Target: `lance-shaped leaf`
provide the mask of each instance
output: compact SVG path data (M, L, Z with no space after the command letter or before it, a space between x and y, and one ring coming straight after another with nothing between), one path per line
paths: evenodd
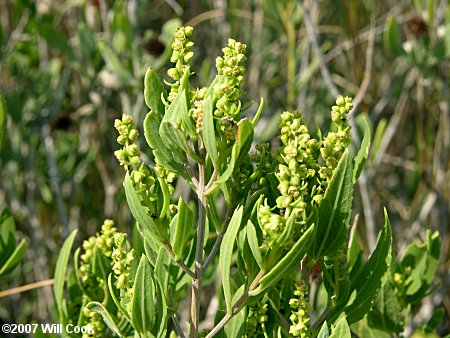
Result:
M403 317L401 314L401 308L397 300L397 298L394 292L394 288L390 282L386 282L383 288L379 293L376 299L374 306L367 316L367 320L370 326L388 332L392 332L399 333L403 331L403 322L402 324Z
M384 42L385 48L389 50L392 53L398 56L405 53L405 52L402 46L403 45L401 37L401 28L397 20L394 16L390 16L386 21L384 37Z
M231 282L231 278L230 274L233 249L236 237L241 223L243 211L243 207L241 205L234 213L231 219L227 230L224 235L220 250L219 263L220 270L222 275L222 282L227 310L228 313L232 313L232 305Z
M216 190L216 188L223 184L227 182L233 173L235 168L239 166L245 159L245 155L247 155L252 143L253 137L253 126L251 122L246 118L238 122L238 128L236 136L236 141L233 146L231 153L231 157L229 161L226 166L226 170L221 174L217 178L214 183L211 187L206 193L206 195L209 195ZM222 162L219 158L219 166L221 162Z
M131 212L133 216L142 227L143 227L144 231L153 241L161 243L164 238L166 238L166 235L162 226L158 227L156 223L153 220L148 212L148 208L142 205L140 198L134 187L127 172L124 181L124 185L126 196L127 201Z
M265 268L262 256L260 251L259 246L258 240L255 227L251 221L252 220L248 220L247 225L246 232L247 230L247 238L249 246L257 263L261 270L265 270Z
M145 74L144 83L144 96L146 104L150 109L158 114L161 119L164 116L165 106L161 99L161 95L166 96L166 91L164 87L154 69L149 68Z
M53 289L55 297L55 301L57 306L60 317L62 319L66 318L66 317L63 311L63 301L64 287L66 272L67 267L71 251L77 231L78 230L74 230L68 237L63 244L61 249L56 263L54 279Z
M407 302L413 304L421 300L429 292L436 274L438 267L441 245L440 236L438 232L431 234L431 230L427 230L427 240L424 244L413 243L408 246L402 258L400 263L404 270L409 267L411 269L411 273L408 277L405 284L408 285L406 289L406 296Z
M204 162L195 152L192 148L190 148L185 135L181 130L181 124L184 119L189 118L188 113L188 106L186 89L180 88L180 91L177 95L172 103L169 107L160 125L159 133L164 143L170 146L175 153L182 150L186 153L193 159L199 163Z
M343 318L339 319L336 325L332 330L332 332L329 338L351 338L351 334L349 326L345 317L341 317Z
M299 240L295 244L291 249L267 274L262 277L257 288L249 293L250 296L255 296L266 290L270 287L274 285L282 278L286 278L292 273L303 258L307 252L314 232L315 225L312 225L307 229Z
M329 338L329 331L327 322L325 321L322 326L318 334L317 338Z
M225 325L224 330L225 337L230 338L243 337L245 325L245 321L246 317L244 308L240 312L233 316L231 320ZM235 304L238 300L243 294L245 290L245 285L242 285L236 292L233 297L232 303Z
M356 182L360 175L364 167L364 165L367 159L369 154L370 140L370 128L366 119L364 119L364 134L362 142L361 140L361 145L359 150L354 159L353 179L353 183L357 183Z
M348 323L352 324L362 319L365 315L373 307L374 299L378 292L384 284L386 277L385 275L389 268L391 261L391 255L392 233L390 224L387 213L385 210L385 223L378 239L376 248L368 260L363 267L359 269L355 276L352 277L350 281L349 299L347 303L335 307L328 316L328 320L332 322L337 319L340 313L345 312Z
M155 157L160 164L166 168L180 175L186 179L189 179L185 168L180 158L182 157L181 154L174 154L172 150L166 147L166 144L163 142L159 133L159 129L161 121L156 112L150 111L144 120L144 135L146 140L148 144L152 149Z
M352 163L347 150L341 158L330 183L321 202L318 210L319 218L315 230L313 242L309 252L310 256L316 259L333 253L340 248L346 239L349 221L351 214L351 205L353 192L352 175Z
M23 239L22 240L9 257L8 256L4 257L7 258L6 262L2 265L0 267L0 276L1 276L10 272L17 266L21 259L26 247L26 241L27 240Z
M214 110L214 99L212 94L208 94L205 99L205 105L203 113L202 130L204 144L210 159L214 167L218 170L219 160L218 148L217 143L214 122L214 118L213 114ZM213 88L214 81L213 83L210 88Z
M156 317L154 299L155 301L155 286L153 278L153 272L147 258L143 255L140 261L135 278L133 289L133 297L131 301L132 314L131 318L132 324L136 331L144 335L146 335L154 327Z
M186 243L192 232L193 231L194 217L193 213L190 209L185 203L182 197L179 198L177 220L175 224L175 232L172 244L173 251L178 258L182 257L184 249L186 248Z
M113 318L104 305L98 302L91 302L86 305L86 308L93 312L95 312L101 315L103 319L106 324L116 335L120 337L124 337L124 336L119 329L118 326Z

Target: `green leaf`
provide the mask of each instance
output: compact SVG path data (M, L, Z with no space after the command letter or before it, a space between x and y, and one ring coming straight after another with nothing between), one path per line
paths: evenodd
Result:
M16 232L16 228L14 219L7 210L2 210L0 218L0 266L4 264L10 255L14 252L16 245L16 241L15 236Z
M259 294L275 284L282 278L287 278L291 273L295 271L295 268L304 257L309 247L314 231L315 225L311 225L305 232L302 236L295 244L287 254L265 275L261 279L257 288L253 291L249 292L250 296L255 296Z
M240 312L233 316L229 322L224 326L225 337L234 338L239 337L243 337L244 330L245 326L245 312L244 307ZM238 300L244 293L245 289L245 285L242 285L236 292L233 297L232 302L234 305Z
M202 128L203 140L209 157L214 167L218 170L219 160L218 148L217 143L214 123L214 119L213 115L214 107L213 97L210 93L205 100L205 106L203 114L203 121ZM210 88L214 88L212 83Z
M352 331L356 333L358 337L365 338L392 338L392 335L383 331L370 327L367 322L367 318L365 317L364 319L353 324L351 326Z
M6 103L2 94L0 92L0 153L2 149L4 144L7 131L6 126Z
M144 96L146 105L161 118L164 116L165 110L165 106L162 100L161 101L161 96L166 97L166 91L157 74L152 68L149 68L145 74L144 83Z
M255 127L255 126L259 120L260 116L262 112L262 110L264 106L264 101L263 97L261 97L260 102L260 104L256 113L251 123L252 123L253 127Z
M137 271L133 287L134 291L132 301L132 314L131 318L132 324L136 331L145 335L152 329L155 324L156 315L154 302L155 296L155 287L153 277L153 272L145 255L142 255Z
M7 258L6 262L1 266L0 267L0 276L1 276L12 271L17 265L20 261L25 250L26 246L26 241L27 240L23 239L22 240L11 255Z
M162 165L166 168L182 176L187 179L188 177L186 170L184 166L177 155L173 153L170 149L166 147L166 143L163 142L159 133L159 130L161 122L156 112L150 111L144 120L144 135L148 145L152 148L154 156L156 157L158 163Z
M326 255L330 255L340 248L346 239L349 221L351 216L351 207L353 191L352 176L352 163L347 150L340 160L335 172L322 200L318 210L319 218L318 223L315 228L314 238L310 251L310 256L317 259Z
M103 319L106 324L114 333L120 337L124 336L120 331L116 323L111 315L105 307L104 305L98 302L91 302L86 305L86 306L90 311L95 312L99 314L103 317Z
M241 223L243 211L243 207L241 206L234 213L229 223L228 228L224 235L220 250L219 263L220 270L222 275L222 282L227 310L228 313L232 313L232 303L230 273L231 264L233 249L236 237Z
M401 308L397 300L392 283L387 282L377 297L373 308L367 315L367 319L369 326L375 328L392 333L399 333L403 331L403 325L402 321Z
M56 263L53 289L55 297L55 300L59 314L61 319L64 318L63 313L63 302L64 286L66 274L66 271L71 251L77 232L75 229L68 237L63 244L61 249Z
M412 272L405 282L407 286L406 293L407 302L412 304L421 300L428 292L432 284L436 274L439 262L440 250L441 245L440 236L438 232L431 234L430 230L427 230L427 242L422 244L417 243L413 243L408 246L402 258L400 263L403 269L410 268Z
M401 32L401 28L398 22L394 16L391 16L387 19L385 27L384 40L385 48L389 51L397 56L401 55L405 53L402 46Z
M359 150L354 159L353 179L353 183L357 183L356 182L360 175L364 167L364 165L367 159L369 154L370 140L370 128L368 123L366 119L364 119L364 136Z
M117 299L116 292L117 288L115 286L112 281L112 275L111 273L108 277L108 287L110 295L118 309L131 324L131 319L127 311L123 306L118 298Z
M160 233L161 227L158 227L151 217L146 207L142 205L139 196L134 187L127 172L124 181L124 185L126 196L127 201L131 212L133 216L137 221L144 229L147 235L151 237L152 241L161 243L165 237L165 233Z
M259 246L258 240L255 227L251 221L252 220L248 220L246 229L247 231L247 238L249 246L257 263L261 270L265 270L263 259L260 251Z
M373 302L376 295L384 284L387 270L388 271L391 261L392 232L391 227L386 210L385 211L385 223L378 239L376 248L369 259L350 281L350 288L349 293L350 297L346 305L337 306L329 313L328 320L335 321L341 312L345 312L348 323L352 324L362 319L366 313L370 311L373 306Z
M183 252L186 247L186 243L192 233L193 229L194 221L194 217L193 213L190 209L185 203L182 197L180 197L178 205L177 223L176 224L175 234L172 245L175 255L179 258L183 257Z
M332 330L332 332L329 338L351 338L351 334L349 326L345 317L342 317L342 318L338 320L336 325Z
M188 144L185 134L181 130L181 126L183 119L190 118L188 114L188 106L186 89L180 87L180 91L175 98L169 107L160 125L159 133L162 139L166 144L171 146L171 149L175 152L181 149L186 153L194 160L199 163L202 163L203 161Z
M358 215L355 218L354 224L352 226L350 231L350 235L348 247L347 252L347 259L349 267L352 268L354 265L360 252L361 252L361 248L359 244L359 238L357 225Z
M329 331L327 322L325 321L322 326L317 337L318 338L328 338L329 336Z

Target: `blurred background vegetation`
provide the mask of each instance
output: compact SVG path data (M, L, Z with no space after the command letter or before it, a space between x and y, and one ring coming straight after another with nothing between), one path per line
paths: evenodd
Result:
M358 227L366 253L373 249L377 232L383 221L382 207L387 206L394 231L394 249L400 254L413 239L425 240L425 229L439 230L443 244L439 272L440 283L435 293L426 299L410 328L420 323L421 318L429 318L434 309L441 306L447 311L439 330L442 334L450 332L450 246L449 237L450 167L450 96L449 92L450 58L450 6L446 0L385 1L365 0L276 1L270 0L199 0L193 1L159 0L0 0L0 90L7 117L5 127L0 133L5 140L0 155L0 206L7 208L15 220L17 242L26 238L27 244L20 267L0 279L0 291L52 278L57 255L62 242L72 229L81 229L81 239L94 234L104 218L113 218L125 232L131 230L131 222L122 187L123 173L112 152L118 148L113 121L124 113L132 114L140 124L147 111L143 98L143 74L152 65L164 79L169 62L172 31L183 23L194 27L196 83L201 87L215 75L215 59L230 36L249 45L245 88L250 115L255 112L260 97L266 99L258 141L271 141L277 147L278 117L283 110L302 110L308 123L328 127L329 110L337 93L354 97L353 138L358 145L363 118L367 118L372 132L372 146L367 168L358 184L354 204L359 217ZM0 299L0 323L55 322L51 287L42 287Z

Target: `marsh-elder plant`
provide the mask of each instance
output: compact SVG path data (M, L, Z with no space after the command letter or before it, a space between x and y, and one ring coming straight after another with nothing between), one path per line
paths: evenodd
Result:
M426 243L412 243L398 260L392 252L392 232L386 210L375 250L369 255L364 255L359 245L356 223L351 227L354 185L363 169L371 143L367 123L359 150L353 152L348 120L352 105L351 97L338 96L330 111L332 126L329 132L307 126L301 112L287 111L281 114L278 148L272 149L270 144L254 144L254 130L263 109L263 99L253 117L246 113L248 105L241 101L241 86L245 78L246 45L231 39L216 60L217 75L209 86L195 89L190 83L193 72L190 65L193 56L192 27L181 27L174 34L171 62L175 65L167 72L171 80L163 84L151 67L145 75L145 101L150 110L143 121L143 135L139 134L132 116L125 114L114 122L119 149L114 153L124 170L123 184L130 211L135 221L132 240L119 230L112 220L106 220L97 234L84 242L73 254L73 269L67 269L76 232L72 233L65 242L58 260L54 290L61 322L82 325L91 324L95 329L94 336L151 337L351 337L351 332L361 337L381 337L400 336L422 298L431 292L439 255L440 241L437 233L428 233ZM205 330L200 327L210 297L218 298L215 320ZM429 321L415 326L420 332L432 334L443 312L439 309ZM183 182L190 192L181 197L174 184ZM216 294L211 296L211 286L215 286ZM143 136L148 144L139 141Z

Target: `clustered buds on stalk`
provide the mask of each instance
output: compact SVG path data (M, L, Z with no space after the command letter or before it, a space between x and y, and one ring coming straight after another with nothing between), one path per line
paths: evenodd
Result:
M332 176L333 171L346 148L348 147L351 142L351 138L349 134L350 127L347 123L347 119L346 115L350 112L353 107L352 102L352 98L348 97L338 96L336 101L336 105L332 107L331 114L332 121L337 126L337 131L328 133L324 139L320 151L326 166L321 168L320 173L321 178L330 181Z
M290 317L291 323L290 329L289 333L296 337L307 338L311 337L310 323L310 319L307 314L313 309L309 303L308 287L305 283L301 282L296 284L296 288L294 291L294 297L289 300L289 304L291 308L292 313Z
M292 113L287 111L281 114L280 129L280 140L282 144L278 149L278 169L275 174L279 182L278 187L279 195L276 200L276 207L269 207L267 201L259 207L258 218L267 243L270 247L283 231L288 217L294 212L297 216L296 224L300 227L300 232L306 229L301 228L305 221L309 209L314 205L320 204L327 186L345 150L351 142L351 138L349 134L350 127L347 123L346 116L352 108L352 98L337 96L336 105L332 107L331 115L332 123L336 126L337 132L329 132L324 139L312 137L301 113L297 112ZM279 212L274 211L277 207Z
M174 34L174 40L172 44L173 52L171 58L171 62L175 63L175 67L169 69L167 73L176 83L170 84L171 88L168 98L169 101L172 102L178 93L178 89L180 85L180 80L181 78L188 68L190 68L189 64L192 59L193 55L192 49L194 45L194 43L188 39L192 34L193 28L189 26L181 27L176 30Z
M144 202L153 213L154 207L152 201L156 200L155 185L156 179L147 166L141 161L140 156L141 153L136 142L137 137L139 134L134 124L132 116L124 113L121 120L117 119L115 121L115 127L119 133L117 141L123 148L114 152L115 155L121 165L125 167L130 176L132 183L138 190ZM156 173L168 183L169 192L172 193L174 188L171 184L176 177L176 174L164 168L157 163L155 167Z
M203 112L205 108L205 97L207 92L207 88L203 87L203 88L198 89L195 91L194 98L193 107L190 109L189 114L196 122L196 131L199 135L201 131L203 123Z
M113 263L111 258L114 246L114 238L118 233L113 221L108 219L101 225L101 231L83 242L83 248L85 252L80 256L81 262L79 270L81 276L81 280L86 291L83 295L82 304L86 304L90 301L101 301L105 295L106 285L106 280L96 271L95 254L105 256L104 263L112 267ZM89 333L83 333L83 338L92 337L103 337L106 327L100 314L91 311L83 305L81 310L83 315L84 325L90 324L94 329L94 335L89 335Z
M250 306L249 306L245 328L245 333L244 337L246 338L257 337L264 334L265 337L267 334L265 331L265 324L268 320L268 314L267 316L268 309L268 305L267 301L264 297L263 299Z
M114 236L114 242L115 246L111 256L114 263L112 269L117 279L116 285L118 289L124 291L124 296L122 299L129 314L131 314L131 300L133 296L133 281L131 277L130 278L131 269L135 255L134 249L128 250L126 249L127 243L127 235L124 233L116 233Z

